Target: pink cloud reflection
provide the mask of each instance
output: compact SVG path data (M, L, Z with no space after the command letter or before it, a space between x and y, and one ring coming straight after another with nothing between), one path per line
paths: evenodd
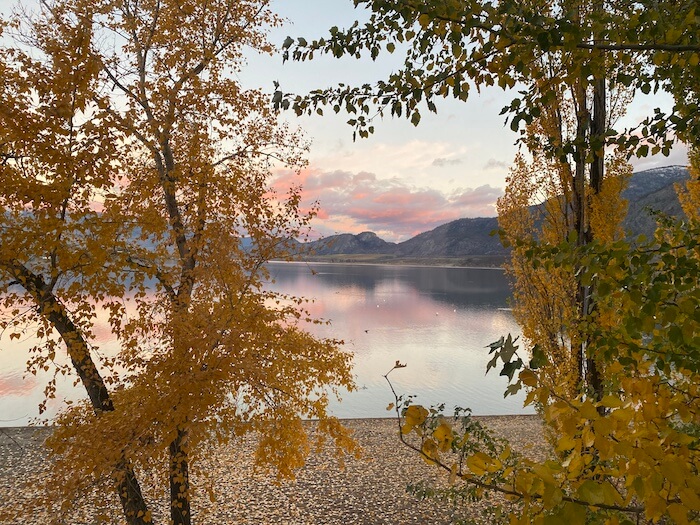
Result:
M336 233L359 233L370 229L388 241L401 241L450 221L465 217L496 216L495 201L504 192L489 185L446 192L430 188L413 186L396 178L380 179L375 174L367 172L353 173L339 170L327 172L312 168L304 170L299 174L288 171L280 171L272 187L281 195L292 185L302 185L303 207L317 200L320 204L320 213L313 226L319 235L330 235Z

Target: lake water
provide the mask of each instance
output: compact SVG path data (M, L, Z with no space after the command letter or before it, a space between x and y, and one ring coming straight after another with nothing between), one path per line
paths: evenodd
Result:
M343 339L348 350L354 354L354 369L358 391L343 394L342 402L332 404L332 413L342 418L391 417L386 408L393 396L383 376L398 359L406 368L395 370L390 376L398 394L417 396L415 401L425 405L444 403L450 411L454 406L470 407L475 415L531 413L522 408L524 396L502 398L508 382L494 370L485 376L488 350L484 347L506 333L519 334L519 329L508 309L509 286L501 270L483 269L308 263L271 263L269 267L273 281L268 285L270 289L314 300L307 308L315 316L330 320L331 325L315 325L311 328L318 335ZM0 426L24 425L37 416L46 377L26 375L23 370L31 340L9 342L6 334L0 341ZM65 398L76 399L84 396L82 386L73 387L73 377L58 381L58 398L50 403L47 415L51 416L62 407ZM103 349L110 347L108 330L103 330L100 345Z
M341 403L333 405L334 414L347 418L391 416L385 409L394 398L383 376L398 360L407 367L393 371L390 376L398 394L416 395L416 402L426 405L444 403L450 411L454 406L470 407L474 414L485 415L531 413L522 408L524 396L502 398L508 382L494 370L485 376L488 351L485 347L503 335L521 333L507 307L510 290L503 272L498 269L480 269L375 265L307 263L272 263L270 268L274 283L272 289L316 299L311 308L312 314L331 320L331 325L315 327L316 334L342 338L355 356L354 372L359 390L345 395Z

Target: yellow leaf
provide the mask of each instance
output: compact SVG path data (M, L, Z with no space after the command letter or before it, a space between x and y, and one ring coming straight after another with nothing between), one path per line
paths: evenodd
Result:
M438 457L438 449L437 445L435 441L431 439L428 439L424 441L422 448L423 456L424 461L429 464L434 464Z
M467 467L476 475L483 475L489 472L493 473L500 469L502 465L501 461L495 458L493 458L482 452L478 452L467 458Z
M444 420L433 432L433 436L437 442L439 447L440 451L445 452L450 450L454 439L452 427L446 422Z
M479 452L468 457L466 461L468 467L471 472L476 475L479 476L486 474L486 463L489 458L484 454Z
M506 461L511 455L511 451L510 446L506 446L502 453L499 455L499 459L503 461Z
M617 408L622 407L623 403L621 399L615 396L609 395L605 395L598 404L602 406L609 408Z
M419 405L411 405L404 411L404 424L402 428L402 434L408 434L416 427L418 427L424 423L429 413L427 409Z
M668 513L676 525L685 525L689 524L688 516L688 512L686 508L682 505L677 503L672 503L668 508Z
M597 419L599 415L595 407L591 401L587 400L583 402L579 408L580 416L585 419L592 420Z
M665 501L655 493L650 493L647 497L645 501L646 505L646 513L647 517L655 521L659 519L663 514L666 507L665 505Z
M590 504L602 504L605 500L603 489L601 485L592 480L586 480L578 487L577 491L578 497Z
M681 502L692 511L700 511L700 496L695 491L691 489L686 488L680 491L680 496Z
M519 377L520 381L527 386L532 387L536 387L538 384L538 378L535 373L528 369L525 369L520 372Z
M569 436L562 436L558 441L556 451L561 452L567 451L572 449L576 447L576 441L573 437Z
M547 465L537 464L533 466L533 471L545 484L550 485L558 485L558 484L553 475L553 472Z
M687 468L686 462L677 457L664 457L660 466L660 471L667 480L678 487L682 487L685 483Z

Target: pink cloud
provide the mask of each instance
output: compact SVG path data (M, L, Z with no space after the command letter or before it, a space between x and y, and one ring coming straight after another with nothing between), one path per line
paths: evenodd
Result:
M27 396L32 393L36 386L37 382L35 377L30 375L24 376L24 370L1 376L0 377L0 396L4 397L15 396Z
M320 213L313 226L322 236L337 233L356 233L369 230L374 231L387 241L401 241L455 219L466 217L495 216L495 200L503 194L501 189L485 185L474 189L470 188L447 192L429 188L412 186L396 178L380 179L375 174L367 172L352 173L338 170L327 173L317 169L307 169L298 174L282 171L274 182L275 189L282 195L291 184L302 184L303 203L320 202Z

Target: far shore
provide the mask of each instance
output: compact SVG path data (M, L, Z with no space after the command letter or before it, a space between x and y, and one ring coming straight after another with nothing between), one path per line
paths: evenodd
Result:
M437 267L483 269L497 269L502 270L506 260L506 256L493 256L489 255L477 256L437 257L406 257L383 254L335 254L333 255L306 255L292 261L299 263L327 263L350 264L379 265L390 265L424 267ZM281 260L273 260L270 262L285 262Z

